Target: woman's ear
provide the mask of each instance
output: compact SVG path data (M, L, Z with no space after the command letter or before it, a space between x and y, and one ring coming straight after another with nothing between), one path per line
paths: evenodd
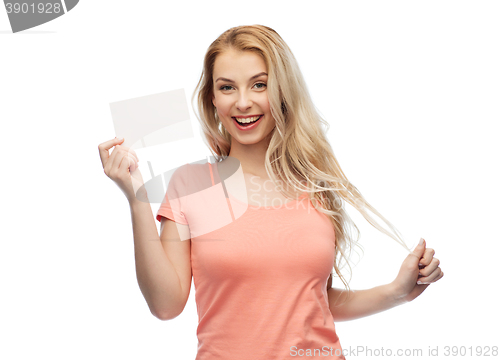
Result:
M212 95L212 102L214 106L215 108L216 106L216 104L215 97L216 96Z

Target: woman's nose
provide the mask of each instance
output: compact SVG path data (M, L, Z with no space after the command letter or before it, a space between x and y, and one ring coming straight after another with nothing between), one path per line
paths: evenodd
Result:
M248 93L244 92L240 92L236 105L236 106L240 111L244 111L250 108L253 104L253 103Z

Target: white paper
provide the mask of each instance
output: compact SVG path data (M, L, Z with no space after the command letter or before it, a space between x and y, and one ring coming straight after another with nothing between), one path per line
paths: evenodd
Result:
M116 136L122 137L126 140L120 145L135 149L164 144L170 142L194 137L192 128L189 116L189 112L184 89L179 89L110 103L110 108Z

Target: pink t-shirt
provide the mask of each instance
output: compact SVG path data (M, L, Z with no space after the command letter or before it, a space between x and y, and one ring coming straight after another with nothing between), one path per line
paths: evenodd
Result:
M175 171L170 180L166 196L157 213L156 219L160 221L163 216L181 224L189 225L191 237L191 263L199 322L197 327L198 347L196 360L277 360L303 358L312 359L344 359L329 306L326 288L328 278L334 264L335 250L335 232L329 218L315 209L306 195L273 207L258 207L250 205L236 198L218 180L217 165L208 163L202 164L186 164Z

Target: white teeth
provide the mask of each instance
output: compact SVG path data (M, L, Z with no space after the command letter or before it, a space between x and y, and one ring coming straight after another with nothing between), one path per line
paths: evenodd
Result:
M240 123L249 123L254 121L258 119L259 119L260 116L255 116L253 117L245 118L241 118L235 117L236 120Z

